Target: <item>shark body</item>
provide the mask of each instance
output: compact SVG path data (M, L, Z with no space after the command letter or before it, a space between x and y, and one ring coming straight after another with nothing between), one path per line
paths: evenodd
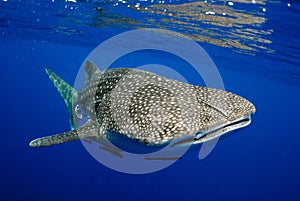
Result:
M141 70L126 68L118 68L101 71L91 62L87 61L85 64L86 80L86 86L78 92L49 69L45 69L48 75L63 98L70 112L70 121L72 130L59 134L37 138L30 142L30 147L40 147L53 145L81 139L92 139L99 142L115 141L108 133L113 132L120 136L124 136L146 146L158 146L174 141L174 146L183 146L205 142L220 136L228 132L248 125L251 121L251 116L255 111L254 105L246 99L232 93L221 90L198 86L188 84L165 78L149 72ZM85 117L89 118L80 128L77 123Z

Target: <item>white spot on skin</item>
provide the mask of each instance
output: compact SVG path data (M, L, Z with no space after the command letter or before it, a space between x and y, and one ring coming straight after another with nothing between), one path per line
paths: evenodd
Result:
M207 15L215 15L215 12L211 11L208 11L204 13Z

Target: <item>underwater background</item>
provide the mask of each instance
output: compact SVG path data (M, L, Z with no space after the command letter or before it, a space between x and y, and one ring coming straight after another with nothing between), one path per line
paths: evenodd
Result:
M233 0L229 1L157 0L41 0L32 1L0 0L0 21L1 97L0 101L1 113L1 134L0 201L31 200L90 200L188 200L300 200L300 144L300 118L300 1ZM68 110L43 69L47 66L72 85L79 69L85 59L94 48L107 39L120 33L139 28L161 28L181 33L199 43L213 59L222 77L226 90L245 97L255 105L257 110L250 125L220 140L213 151L203 160L198 159L198 150L192 150L186 153L182 159L165 169L154 173L138 175L126 174L109 169L98 162L85 150L80 141L44 148L31 148L28 144L34 138L70 130ZM133 67L151 62L174 65L174 58L165 54L152 54L148 61L143 59L150 53L145 52L141 57L132 55L116 64L128 67ZM190 73L189 77L192 84L203 85L202 81Z

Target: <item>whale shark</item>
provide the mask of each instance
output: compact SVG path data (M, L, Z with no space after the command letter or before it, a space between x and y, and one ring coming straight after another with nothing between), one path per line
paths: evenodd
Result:
M78 91L47 67L46 72L63 99L70 113L70 131L38 138L33 140L29 143L30 147L44 147L82 139L87 141L92 140L100 143L121 141L125 137L143 146L149 147L162 145L173 142L172 146L188 146L209 141L232 131L246 126L251 123L251 117L255 112L255 107L251 102L240 96L223 90L194 85L166 78L147 71L131 68L114 68L101 71L92 61L85 61L84 67L86 78L85 87ZM107 147L102 147L118 155L117 150Z

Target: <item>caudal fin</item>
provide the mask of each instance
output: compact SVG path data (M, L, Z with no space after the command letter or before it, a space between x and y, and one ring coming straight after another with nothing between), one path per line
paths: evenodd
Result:
M75 128L74 121L73 123L72 110L73 104L76 102L78 94L76 90L66 82L57 75L52 71L48 68L45 68L45 70L49 77L52 82L62 97L69 111L70 115L70 122L72 130Z

